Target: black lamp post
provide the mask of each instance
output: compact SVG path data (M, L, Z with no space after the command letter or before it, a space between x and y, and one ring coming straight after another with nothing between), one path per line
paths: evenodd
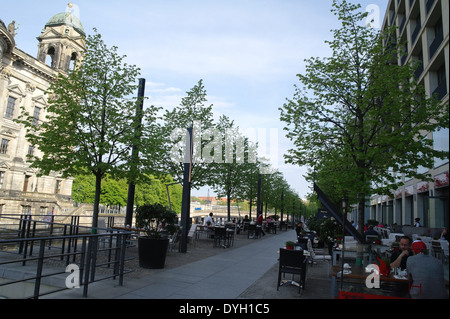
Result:
M127 206L126 205L125 227L131 227L132 225L134 203L135 191L135 180L137 172L137 168L136 166L138 161L139 155L138 144L137 146L135 142L132 146L132 151L131 170L132 174L130 182L128 187ZM143 114L143 106L145 91L145 86L146 80L143 78L139 79L138 100L136 111L136 117L135 121L136 127L135 135L139 142L141 137L140 134L140 130Z
M187 239L190 223L190 207L191 185L191 177L193 161L193 146L194 148L193 139L194 135L193 128L191 127L187 129L186 147L184 163L183 191L182 196L181 223L182 228L182 232L180 240L179 253L187 253Z

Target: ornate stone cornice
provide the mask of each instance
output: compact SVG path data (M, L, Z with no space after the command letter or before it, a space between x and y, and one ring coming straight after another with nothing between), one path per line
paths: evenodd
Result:
M28 55L19 49L15 48L11 54L14 61L21 64L25 67L31 69L33 73L37 74L45 78L50 81L54 81L57 76L58 72L52 69L46 65L40 62L34 58Z

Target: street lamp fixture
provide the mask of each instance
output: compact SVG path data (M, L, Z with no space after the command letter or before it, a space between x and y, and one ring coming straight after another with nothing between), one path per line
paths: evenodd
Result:
M348 202L348 198L346 194L344 194L344 197L342 199L342 207L345 214L347 212Z

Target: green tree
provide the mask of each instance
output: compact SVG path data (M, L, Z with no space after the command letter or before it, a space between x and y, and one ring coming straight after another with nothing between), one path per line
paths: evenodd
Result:
M240 184L235 185L236 198L244 199L248 200L248 204L249 218L252 218L252 208L256 203L257 199L258 187L258 182L260 171L260 167L261 163L258 158L257 150L257 146L251 141L246 137L244 137L244 156L247 160L246 164L241 164L244 171L245 178L241 180ZM247 207L247 203L244 209Z
M164 163L164 169L173 177L176 182L183 183L184 166L186 143L186 130L192 127L194 138L194 149L193 162L191 176L191 187L198 188L207 184L209 180L209 165L202 157L202 148L209 143L212 139L202 140L202 133L213 127L213 120L212 105L205 107L207 93L201 79L191 90L187 92L187 96L183 98L180 105L171 110L167 110L163 117L165 122L164 129L168 138L165 145L167 155L162 158Z
M95 197L95 178L93 178L93 175L77 175L74 179L72 187L72 197L75 202L80 203L94 203Z
M113 205L122 207L127 205L127 201L128 189L128 185L125 179L117 180L113 179L106 175L102 182L101 199L101 203L102 203L108 206L112 206Z
M374 192L386 193L400 186L392 172L410 177L429 179L429 175L417 173L418 166L433 167L434 157L443 158L448 157L448 152L433 151L432 141L424 136L423 132L432 132L439 128L448 128L448 103L442 106L436 99L427 97L424 89L414 77L415 65L408 64L402 65L397 64L398 57L403 55L404 44L395 41L394 30L376 31L363 25L367 14L360 10L361 6L350 4L346 1L334 1L332 12L337 15L341 23L341 28L333 31L334 39L326 42L331 47L332 55L326 58L308 58L305 74L297 75L303 87L296 86L294 98L286 102L281 109L281 120L286 123L287 136L293 141L295 148L290 150L286 158L288 162L313 167L320 163L339 174L339 179L333 177L333 181L353 194L358 194L354 200L359 202L359 230L363 230L365 199Z
M136 188L135 199L135 204L139 206L146 204L160 204L169 207L168 198L165 184L173 184L173 179L168 175L165 177L150 175L142 179L143 181L138 184ZM100 204L124 206L127 204L128 188L127 180L125 178L119 179L112 179L109 175L105 175L102 181ZM95 175L77 175L74 180L72 191L72 196L75 201L79 203L94 203L95 185ZM179 213L181 212L181 205L182 187L178 184L168 186L171 200L172 211Z
M245 185L251 174L256 155L252 159L248 141L242 134L229 117L222 115L219 119L214 131L214 142L210 143L215 145L210 150L209 154L201 153L214 160L210 166L212 167L211 185L218 197L227 197L227 215L229 221L231 214L231 200L245 197Z
M87 37L86 42L87 50L82 60L70 74L60 74L48 89L49 104L45 111L46 120L36 124L32 116L24 114L22 121L28 129L27 139L39 148L41 154L33 157L31 166L39 168L43 175L54 171L60 172L65 176L73 176L88 172L96 177L93 221L92 226L97 228L102 178L108 173L114 178L118 176L129 178L132 144L149 145L151 136L147 127L151 125L157 111L154 107L147 108L143 113L144 123L139 126L136 116L137 98L130 97L136 93L139 68L124 62L125 56L120 56L115 46L109 48L103 41L100 34L96 33ZM136 132L138 128L147 133L138 140ZM143 163L136 163L137 167L141 167Z
M141 206L147 204L161 204L167 207L169 206L168 203L165 187L159 179L152 175L147 177L147 182L138 184L136 189L135 202L136 206Z

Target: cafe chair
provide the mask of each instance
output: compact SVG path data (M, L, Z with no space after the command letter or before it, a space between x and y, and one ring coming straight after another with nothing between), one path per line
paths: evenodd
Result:
M268 223L267 226L267 231L270 233L276 234L276 230L277 228L276 223L272 222L270 223Z
M444 254L442 253L444 253L441 245L441 241L435 240L433 240L432 243L432 252L435 258L436 258L442 261L444 260L443 256Z
M257 239L255 238L260 238L261 234L259 227L258 228L256 224L250 224L248 227L248 235L247 233L249 240L250 238Z
M298 237L297 243L301 246L303 250L308 250L308 240L310 239L306 238Z
M196 232L197 230L197 224L192 224L187 236L189 242L191 243L195 246L197 234Z
M227 238L226 229L225 227L215 227L214 232L214 247L222 247L227 248L228 246L228 242Z
M293 280L295 275L300 275L300 281L298 282L299 292L300 294L302 289L305 289L306 266L305 257L303 254L303 250L291 250L280 248L279 264L278 277L277 290L278 292L281 285L281 274L285 275L287 273L293 275Z
M308 251L310 255L311 266L315 263L321 261L327 261L328 271L327 275L330 276L330 272L331 266L332 256L323 254L317 255L312 247L311 243L312 242L308 241Z
M177 244L179 244L179 240L181 236L182 229L180 227L178 230L173 233L173 234L169 236L169 242L168 251L173 251Z
M234 236L236 232L236 226L234 225L228 225L224 228L226 228L226 238L228 247L232 247L234 244Z

